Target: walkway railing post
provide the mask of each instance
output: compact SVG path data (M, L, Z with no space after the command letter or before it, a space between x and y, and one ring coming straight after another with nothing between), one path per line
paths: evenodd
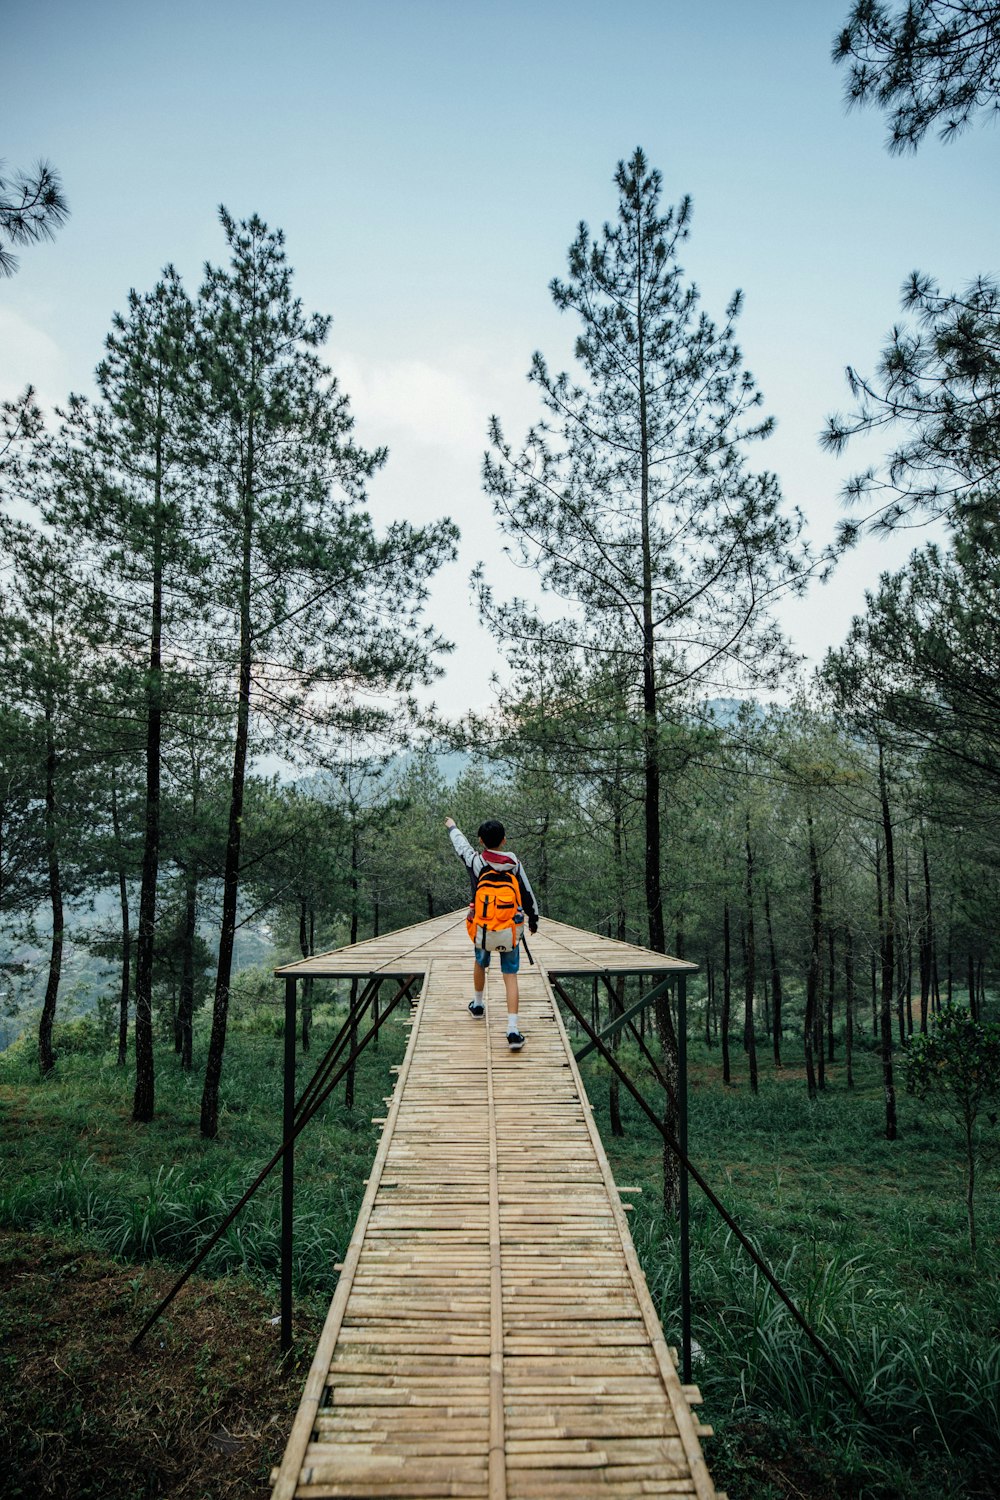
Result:
M677 981L678 1015L678 1126L679 1142L685 1161L681 1163L680 1178L680 1270L682 1333L682 1378L685 1384L692 1383L692 1344L691 1321L689 1187L686 1160L688 1156L688 1097L686 975L680 974Z
M293 1215L294 1207L294 1143L292 1139L295 1125L295 1071L297 1028L297 983L295 977L287 975L285 984L283 1140L289 1143L283 1155L282 1169L280 1342L281 1354L287 1354L292 1348Z

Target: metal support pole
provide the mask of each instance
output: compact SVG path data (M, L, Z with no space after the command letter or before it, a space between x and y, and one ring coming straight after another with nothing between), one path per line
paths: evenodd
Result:
M678 1134L681 1151L679 1216L680 1222L680 1272L682 1335L682 1377L685 1384L692 1383L692 1345L691 1322L689 1185L687 1168L688 1148L687 1010L686 1005L686 976L679 974L677 984L678 1019Z
M660 983L597 1033L598 1041L589 1041L573 1054L578 1063L592 1052L600 1041L605 1041L629 1023L631 1018L653 1002L665 991L673 986L673 976ZM599 975L611 994L613 993L610 981L610 974ZM556 976L550 971L550 978Z
M311 1107L313 1101L322 1091L347 1043L353 1022L354 1026L368 1008L383 982L383 976L373 976L366 985L358 999L356 1008L349 1012L337 1036L324 1056L310 1081L295 1105L296 1116Z
M148 1332L209 1254L230 1225L258 1190L293 1144L294 1140L315 1116L345 1074L350 1064L351 1058L333 1076L305 1110L301 1111L291 1131L245 1192L204 1244L166 1295L149 1316L128 1346L132 1349L138 1348ZM393 1013L400 1002L409 992L419 975L411 975L403 980L396 994L352 1053L352 1060L357 1058Z
M287 976L285 984L283 1140L288 1143L283 1155L282 1166L280 1338L281 1354L289 1353L292 1346L292 1312L294 1172L295 1080L295 1065L297 1030L297 984L295 976Z
M594 1042L602 1056L626 1087L688 1173L724 1221L838 1380L855 1402L867 1421L874 1427L879 1425L859 1392L843 1371L835 1358L808 1323L757 1251L697 1168L681 1149L679 1141L672 1135L604 1042L599 1041L594 1027L589 1024L559 980L550 974L549 983L589 1039Z

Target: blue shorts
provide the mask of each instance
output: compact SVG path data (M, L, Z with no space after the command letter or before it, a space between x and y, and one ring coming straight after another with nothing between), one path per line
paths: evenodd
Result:
M519 971L520 955L520 948L519 944L512 951L499 953L501 972L505 974L515 974ZM489 967L492 955L490 951L477 948L475 950L475 962L484 969Z

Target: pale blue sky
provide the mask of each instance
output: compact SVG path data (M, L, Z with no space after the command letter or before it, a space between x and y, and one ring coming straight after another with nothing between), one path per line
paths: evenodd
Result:
M916 157L893 160L883 150L884 120L869 111L847 115L829 49L848 0L600 4L585 0L492 4L469 0L291 0L281 8L254 0L176 0L169 8L134 0L4 0L0 154L13 166L47 156L62 172L73 215L54 243L25 250L19 275L0 284L0 395L34 382L49 403L89 386L112 312L173 260L194 291L203 261L223 257L216 205L282 226L305 306L335 316L328 357L352 398L362 440L390 445L390 464L372 488L376 516L452 514L465 532L461 561L447 570L434 594L435 618L461 645L436 696L451 712L482 699L492 651L467 601L467 571L484 554L500 586L508 579L477 476L491 411L517 436L537 410L523 376L535 347L561 367L576 329L552 310L547 289L582 218L595 227L614 213L613 167L639 143L663 174L665 202L691 192L696 214L684 261L714 317L737 285L747 294L740 343L779 426L754 463L778 470L788 499L805 509L817 544L832 533L841 481L860 459L833 461L815 443L826 413L846 404L845 363L869 369L897 312L900 283L917 266L952 287L1000 267L999 134L979 127L949 147L930 140ZM786 611L786 625L813 659L841 640L865 586L909 547L867 543L824 589Z

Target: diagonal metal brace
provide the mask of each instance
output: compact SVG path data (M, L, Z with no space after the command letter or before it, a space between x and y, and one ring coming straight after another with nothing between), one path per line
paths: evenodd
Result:
M807 1321L782 1285L699 1171L689 1159L672 1133L657 1116L641 1092L591 1026L557 978L549 974L550 984L564 1004L657 1130L679 1163L695 1182L762 1274L833 1374L867 1420L874 1426L878 1425L859 1391L841 1367L835 1356Z
M677 976L673 974L615 1018L592 1039L573 1054L577 1063L587 1056L609 1037L615 1034L627 1024L631 1018L673 986ZM610 972L601 976L608 982L610 978ZM550 970L550 978L557 978Z
M347 1071L351 1063L356 1060L421 976L415 973L404 979L392 1000L352 1051L348 1059L300 1113L291 1131L236 1204L199 1251L170 1290L153 1311L128 1346L132 1351L137 1348L151 1328L205 1259L229 1226L294 1144L297 1137L315 1116Z

